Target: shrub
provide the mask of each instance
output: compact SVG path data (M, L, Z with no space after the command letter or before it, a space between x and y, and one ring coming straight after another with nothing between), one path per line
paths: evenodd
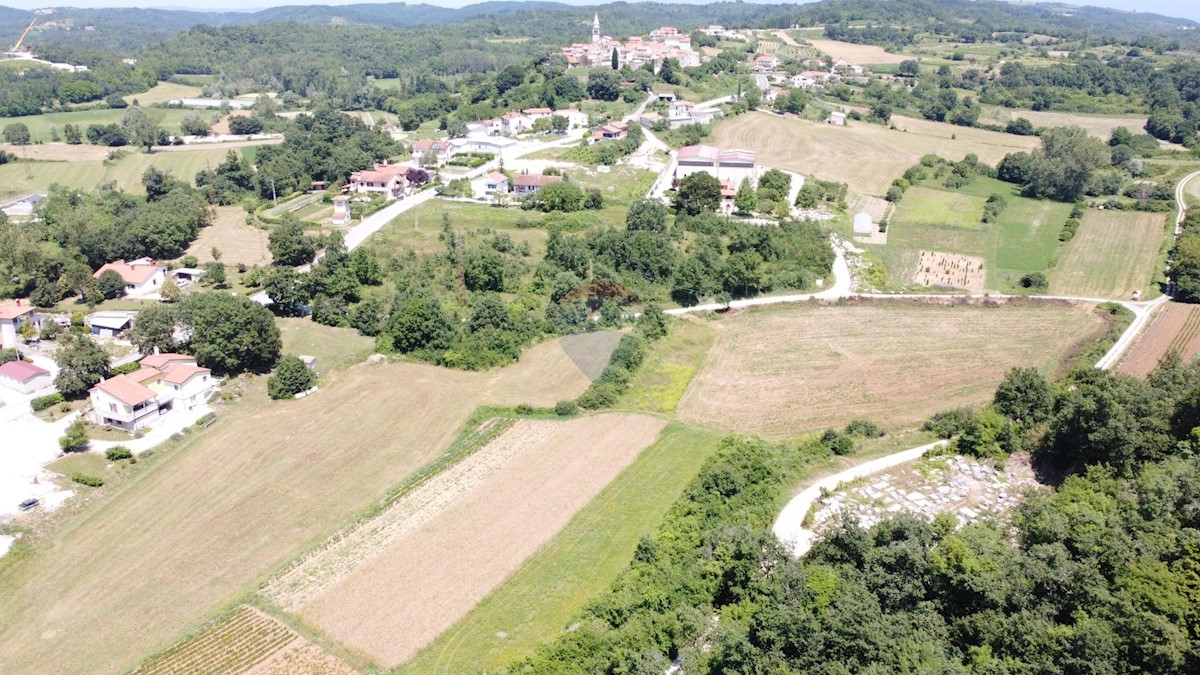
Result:
M868 420L856 419L847 424L844 432L848 435L855 436L855 435L867 438L878 438L884 436L886 433L884 429L878 425Z
M515 407L515 412L520 415L529 415L533 413L534 409L532 405L526 404L520 404Z
M132 373L138 371L141 367L140 363L135 361L112 368L110 372L112 376Z
M34 412L38 412L52 407L65 401L64 396L60 393L56 392L46 396L35 398L31 401L31 407Z
M86 447L88 443L88 438L85 425L82 420L77 420L68 427L65 435L59 439L60 448L65 452L80 450Z
M923 430L932 432L940 438L948 439L961 433L976 416L975 411L970 408L962 407L936 413L923 424Z
M555 404L554 410L556 415L564 417L576 415L579 409L576 403L572 401L560 401Z
M1019 282L1022 288L1034 291L1045 291L1048 287L1048 281L1044 273L1040 272L1033 272L1023 276Z
M854 449L854 441L852 437L846 434L841 433L834 429L828 429L823 434L820 442L836 455L842 456L850 454Z
M118 445L108 449L105 452L106 459L110 461L116 461L130 459L133 457L133 452L126 447Z
M103 478L87 474L79 473L75 473L70 477L73 482L92 487L99 487L103 486L105 482Z
M316 375L295 355L286 355L281 358L275 371L268 379L268 392L271 398L276 400L292 398L296 394L310 389L316 383Z

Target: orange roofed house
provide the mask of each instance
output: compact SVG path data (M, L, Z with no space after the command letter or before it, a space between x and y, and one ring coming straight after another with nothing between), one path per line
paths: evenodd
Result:
M146 357L140 362L141 368L136 372L115 376L102 381L90 390L91 411L89 415L94 422L133 431L152 425L157 417L175 409L190 410L207 402L216 388L218 382L209 369L197 366L194 357L180 354L156 354Z
M0 348L8 349L17 347L19 332L22 326L27 321L35 321L35 307L22 300L0 303Z
M119 260L105 264L92 275L98 279L105 271L112 270L121 276L125 283L125 294L129 296L145 296L158 292L165 278L165 269L149 258L143 258L128 262Z
M560 182L563 180L561 176L551 175L522 175L515 177L513 183L514 192L518 195L524 195L536 193L543 187L550 184Z

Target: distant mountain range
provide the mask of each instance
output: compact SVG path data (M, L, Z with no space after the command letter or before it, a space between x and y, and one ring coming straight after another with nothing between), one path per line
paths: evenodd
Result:
M597 12L616 18L638 5L623 2L592 7L534 0L522 2L502 1L484 2L457 8L401 3L279 6L250 12L122 8L55 8L39 17L38 26L28 39L29 44L67 44L118 51L132 50L201 24L217 26L291 22L331 25L363 25L379 27L404 27L455 23L480 17L544 11ZM825 0L809 4L766 5L723 2L709 5L653 4L665 15L692 17L695 25L724 19L728 23L742 12L761 18L768 7L779 22L805 18L827 20L831 16L845 20L893 15L896 22L908 17L956 15L965 19L1002 16L1016 22L1032 20L1057 22L1069 30L1087 29L1097 33L1128 36L1139 32L1158 36L1200 34L1200 24L1184 19L1092 7L1076 7L1060 3L1013 3L982 0ZM0 47L8 47L24 29L32 15L30 11L0 6ZM643 11L652 5L638 3Z

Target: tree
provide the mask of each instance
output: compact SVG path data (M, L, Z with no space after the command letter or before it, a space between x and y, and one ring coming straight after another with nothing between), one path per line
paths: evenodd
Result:
M1024 136L1035 135L1036 129L1030 120L1020 117L1009 122L1005 128L1005 132L1011 134Z
M457 337L457 333L454 325L434 298L424 295L414 295L396 299L385 333L390 340L391 347L401 353L408 353L427 350L442 351L452 347Z
M786 203L790 192L791 182L791 176L778 169L769 169L760 177L758 187L758 198L767 199L777 202Z
M63 135L66 143L74 145L81 144L82 142L82 133L77 125L69 123L64 125L63 130Z
M1036 423L1048 418L1054 398L1048 382L1040 372L1033 368L1012 368L1005 377L996 390L993 401L993 405L997 412L1014 421L1022 423Z
M902 77L916 77L919 73L919 64L917 60L903 60L897 67L897 74Z
M611 66L612 70L617 70L620 68L619 59L619 54L618 49L614 47L611 54Z
M290 217L272 230L268 238L268 247L272 254L274 263L278 265L296 266L312 262L315 251L315 246L311 238L306 235L303 224L297 219Z
M60 370L55 379L55 387L67 400L74 400L86 397L90 389L110 374L109 355L87 335L79 334L69 334L65 340L60 341L60 346L53 356Z
M721 188L719 180L707 172L697 172L687 176L680 181L675 200L675 209L678 214L694 216L705 212L714 211L720 206L721 194Z
M283 316L296 316L300 314L304 303L309 299L306 294L299 274L292 267L273 267L267 272L263 287L272 302L270 309L277 314Z
M162 352L174 352L177 346L174 336L176 328L176 317L174 308L168 305L160 304L151 304L139 311L131 328L129 338L131 342L142 354L151 354L156 349Z
M1090 136L1084 129L1075 126L1047 129L1041 133L1042 148L1033 152L1028 179L1025 185L1025 192L1036 197L1048 197L1062 201L1075 201L1081 197L1094 171L1109 166L1111 161L1111 152L1103 142Z
M28 145L31 141L31 137L29 129L27 125L21 122L17 122L6 125L3 132L5 142L14 145Z
M153 202L161 199L176 189L187 190L187 186L181 181L176 179L169 171L165 172L151 166L143 173L141 181L147 193L147 201Z
M232 116L228 121L230 133L236 135L250 135L263 133L263 123L258 117L250 116Z
M749 213L753 212L757 205L758 197L757 193L749 178L744 178L739 188L735 198L735 205L738 211L742 213Z
M119 273L111 269L108 269L101 273L97 280L99 291L105 299L112 299L124 295L126 283Z
M811 99L811 95L801 89L791 89L788 94L780 99L777 99L776 108L781 111L798 115L802 114Z
M199 136L208 136L211 132L211 123L199 114L195 113L188 113L181 121L180 125L181 131L184 135Z
M158 121L145 111L139 107L134 106L127 109L123 116L122 125L126 132L126 136L134 145L145 146L147 152L151 152L160 135L160 130Z
M658 199L638 199L631 204L626 215L626 226L628 230L642 230L659 233L667 233L667 207Z
M309 390L315 385L317 378L315 373L297 356L288 354L281 357L272 375L268 378L267 387L270 398L277 400L293 398L295 394Z
M172 303L177 301L181 297L182 292L173 275L168 275L164 281L160 289L159 294L163 302Z
M616 73L610 70L599 70L590 72L588 77L587 92L590 97L602 101L616 101L620 96L620 82Z
M67 427L65 435L59 439L60 449L64 452L71 452L80 451L86 449L89 441L85 424L83 420L77 419L72 424Z
M191 335L186 349L196 356L199 365L210 368L219 374L235 374L246 371L263 372L271 368L278 359L281 348L280 332L270 311L262 305L246 297L222 292L191 293L180 302L177 315L181 327Z

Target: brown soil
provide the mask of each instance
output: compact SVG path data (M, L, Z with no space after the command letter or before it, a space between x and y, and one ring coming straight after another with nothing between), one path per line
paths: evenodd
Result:
M961 288L976 292L984 292L986 283L983 258L957 254L927 251L920 251L917 269L913 281L916 285Z
M1138 377L1145 377L1155 370L1167 353L1174 349L1187 363L1200 351L1200 306L1175 303L1169 303L1158 310L1155 316L1143 335L1138 338L1119 366L1117 372Z

